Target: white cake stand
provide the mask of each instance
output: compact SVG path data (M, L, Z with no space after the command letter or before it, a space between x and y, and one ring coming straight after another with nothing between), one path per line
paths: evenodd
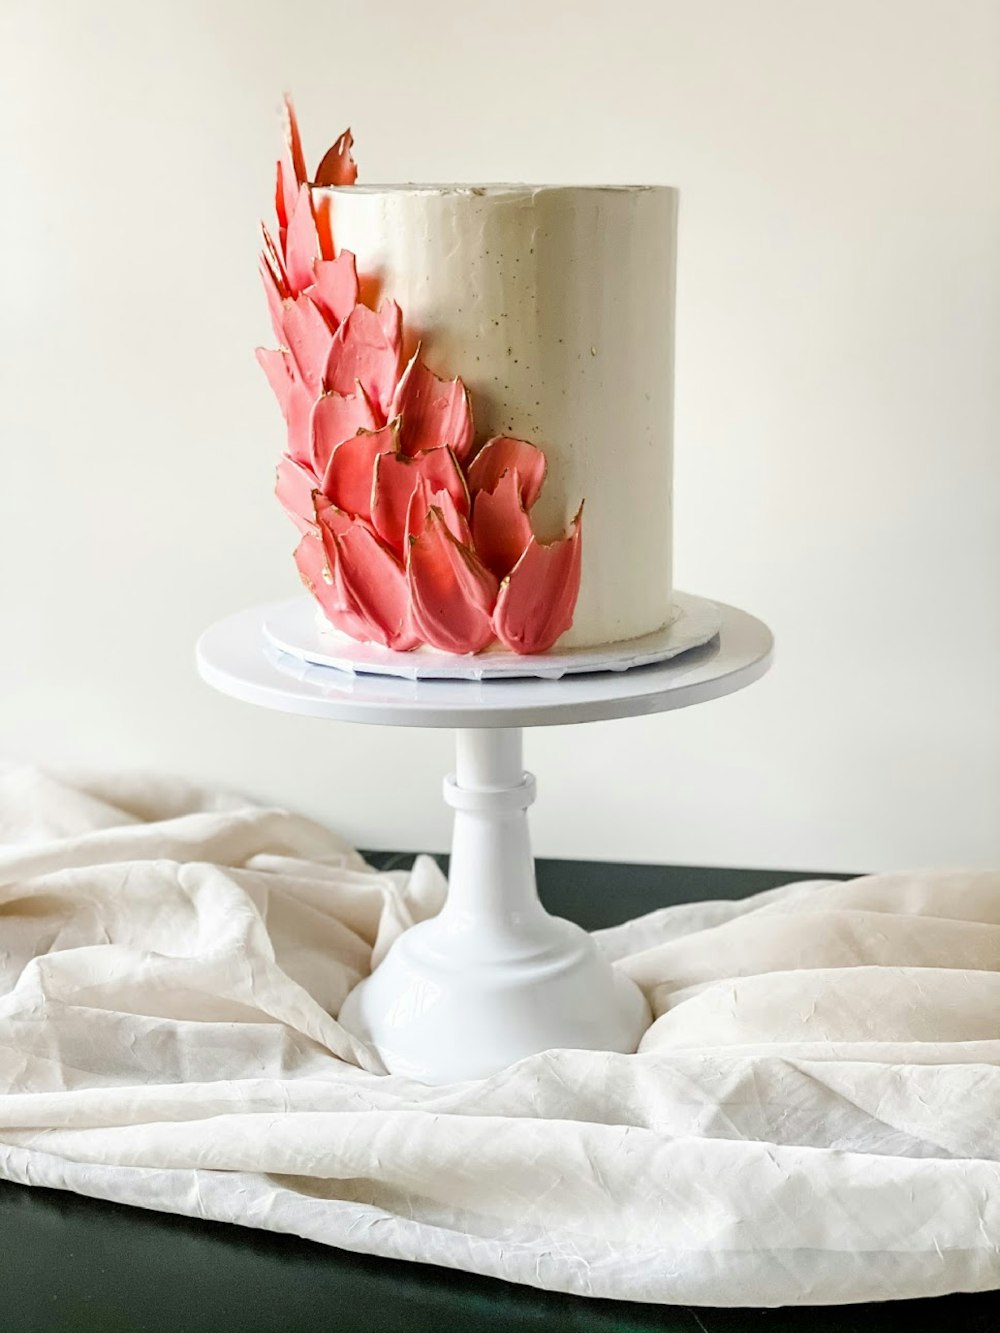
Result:
M706 702L749 686L768 670L774 642L766 625L741 610L721 604L721 629L714 639L671 660L627 670L565 676L557 680L419 681L344 672L292 658L264 640L263 626L275 607L257 607L235 614L208 629L197 645L198 669L208 684L238 699L269 708L331 720L458 730L456 768L444 783L444 798L455 812L447 902L437 916L406 931L389 950L380 967L349 996L339 1016L342 1023L377 1049L388 1071L436 1084L486 1076L528 1055L556 1047L633 1051L650 1019L640 991L604 959L585 931L544 911L537 894L526 812L535 798L535 781L522 765L523 727L586 722L660 712Z

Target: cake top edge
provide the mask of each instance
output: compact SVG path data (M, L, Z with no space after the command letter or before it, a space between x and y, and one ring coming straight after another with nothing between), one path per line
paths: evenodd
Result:
M532 196L542 193L597 193L678 194L677 187L648 184L590 184L586 185L564 184L494 183L355 183L348 185L338 186L310 184L313 191L335 195L380 194L431 194L492 197L497 196Z

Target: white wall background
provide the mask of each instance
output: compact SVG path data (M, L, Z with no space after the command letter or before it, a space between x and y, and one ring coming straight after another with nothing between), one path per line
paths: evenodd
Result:
M269 336L255 272L256 218L269 209L281 90L294 90L311 160L350 121L365 178L662 182L681 186L676 502L678 586L746 605L775 626L780 658L770 677L746 693L682 714L531 734L527 757L543 783L533 829L543 855L847 870L1000 860L1000 6L993 0L623 0L155 2L4 2L0 8L2 473L0 477L0 741L11 757L158 768L232 785L324 818L364 845L443 848L448 830L438 784L451 755L448 734L354 728L265 713L214 694L194 677L191 647L201 627L234 608L296 592L291 530L270 494L282 427L251 349Z

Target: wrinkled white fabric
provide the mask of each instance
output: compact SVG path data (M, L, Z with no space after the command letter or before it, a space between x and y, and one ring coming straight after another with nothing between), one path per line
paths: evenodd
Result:
M349 1249L434 1263L583 1295L708 1305L852 1302L1000 1286L1000 874L893 875L791 886L741 901L671 907L598 935L604 949L646 989L657 1017L636 1056L558 1050L524 1061L488 1080L433 1089L379 1072L379 1063L329 1016L403 928L438 909L445 885L434 863L422 858L411 874L373 872L340 838L307 820L170 782L8 770L0 785L0 1176L136 1205L288 1232Z

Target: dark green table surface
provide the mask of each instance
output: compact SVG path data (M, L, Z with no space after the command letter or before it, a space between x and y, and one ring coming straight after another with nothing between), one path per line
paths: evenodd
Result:
M0 1183L0 1329L5 1333L63 1329L169 1331L173 1333L292 1333L303 1329L336 1333L440 1333L444 1330L701 1330L775 1333L838 1330L874 1331L921 1328L994 1331L1000 1324L1000 1296L992 1294L884 1304L769 1311L696 1309L589 1300L549 1293L447 1270L349 1254L291 1237L107 1204L66 1193ZM809 875L802 872L742 871L544 861L539 864L540 891L549 909L591 928L612 924L669 903L712 897L737 897ZM402 858L372 853L370 859L382 865L406 864Z

